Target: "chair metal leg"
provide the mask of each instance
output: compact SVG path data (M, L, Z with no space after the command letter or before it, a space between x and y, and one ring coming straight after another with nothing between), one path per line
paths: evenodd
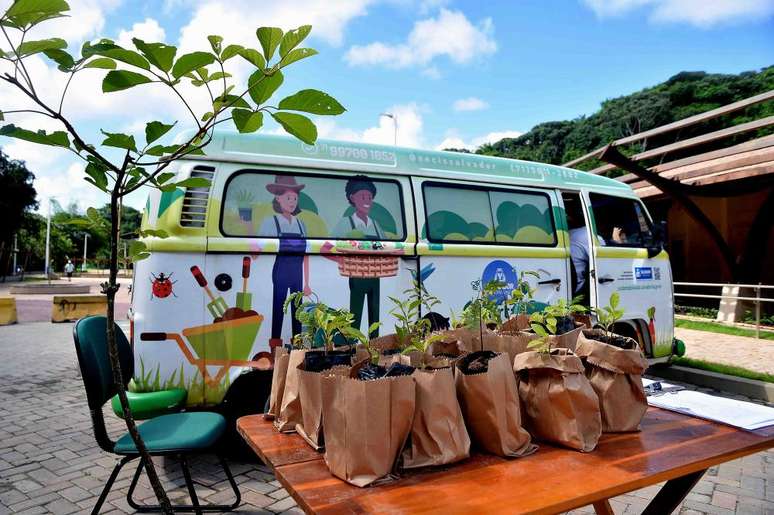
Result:
M99 497L91 513L94 515L98 514L112 486L116 479L119 472L123 466L135 457L127 456L119 461L114 468Z
M194 487L187 461L184 455L179 456L184 477L189 494L193 503L189 505L171 505L174 512L198 513L209 512L225 512L235 510L241 503L241 494L226 461L220 454L216 454L219 461L235 494L235 502L230 505L200 505ZM139 512L146 512L161 511L161 507L157 504L151 505L142 505L137 503L133 498L133 494L144 464L141 459L127 493L127 502L131 507Z
M184 477L194 510L197 515L199 515L202 513L192 480L186 459L184 455L180 455L179 458Z

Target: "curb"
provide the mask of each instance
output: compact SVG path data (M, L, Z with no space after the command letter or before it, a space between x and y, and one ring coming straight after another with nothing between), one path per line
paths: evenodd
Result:
M726 392L742 395L772 403L774 402L774 383L744 378L698 369L674 365L659 367L651 367L648 371L649 375L689 383L699 386L712 388Z

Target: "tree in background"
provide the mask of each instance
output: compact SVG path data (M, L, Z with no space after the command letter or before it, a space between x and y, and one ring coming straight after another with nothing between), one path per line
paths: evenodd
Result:
M37 207L36 192L33 186L34 175L26 167L24 162L12 159L0 150L0 220L3 220L0 224L0 275L5 276L12 266L14 237L22 226L24 218L28 211Z
M114 320L122 205L125 196L145 186L171 191L180 188L209 186L209 181L199 178L177 179L174 173L167 171L169 165L187 155L203 154L216 126L230 120L240 132L254 132L263 125L264 115L270 116L289 133L308 144L316 143L317 131L314 123L300 112L322 115L339 115L345 110L334 98L320 91L307 88L269 105L269 100L283 83L283 68L316 54L315 49L298 47L312 30L308 25L287 32L271 27L258 27L256 34L260 50L232 44L224 46L222 36L208 35L210 49L178 55L177 47L133 38L134 49L124 48L108 39L85 43L77 56L69 53L67 42L59 38L34 40L29 33L40 23L66 15L70 6L63 0L16 0L0 17L0 30L7 45L0 57L10 65L11 70L0 74L0 80L27 99L24 106L2 106L0 117L34 114L62 129L49 132L9 124L0 128L0 135L67 149L84 161L87 181L110 196L110 275L103 288L107 298L107 340L113 375L128 430L144 462L153 490L164 512L171 513L172 509L137 429L128 404L117 350ZM88 67L108 70L102 82L102 92L111 93L149 84L160 85L184 105L195 128L177 144L159 144L178 122L153 120L145 125L145 142L138 142L133 135L103 130L101 141L90 142L62 109L72 78ZM58 103L50 103L39 96L35 80L24 63L31 56L41 54L55 62L63 75L63 91ZM238 57L254 68L245 86L237 87L226 70L227 62ZM188 86L205 89L209 102L204 112L197 112L188 93ZM138 240L131 246L134 259L145 259L149 254L144 244ZM95 208L89 207L85 216L98 226L102 219ZM164 238L165 232L147 230L140 235L146 238Z
M517 138L506 138L494 143L482 145L475 153L556 164L561 164L586 154L612 141L666 124L774 89L774 65L757 72L745 72L737 75L711 74L703 72L681 72L662 83L635 93L604 101L597 113L567 121L556 121L541 123ZM686 139L703 133L769 116L774 114L774 103L767 102L673 133L658 136L618 149L628 155L673 142L675 138ZM737 144L745 139L757 138L773 132L768 128L726 140L724 144ZM578 166L583 169L592 169L602 164L597 160L588 160ZM713 150L711 144L701 148L702 152ZM675 151L670 158L679 159L682 155ZM612 175L625 173L615 169Z

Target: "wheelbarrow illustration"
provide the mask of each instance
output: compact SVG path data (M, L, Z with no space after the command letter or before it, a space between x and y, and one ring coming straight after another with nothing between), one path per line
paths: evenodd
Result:
M265 357L258 355L259 359L255 361L248 360L254 341L264 317L258 314L247 317L183 329L182 334L159 332L142 332L139 337L143 341L159 341L174 340L189 363L197 367L206 383L211 385L218 385L230 368L236 366L264 369L268 368ZM210 367L221 367L214 376L210 375L208 369Z

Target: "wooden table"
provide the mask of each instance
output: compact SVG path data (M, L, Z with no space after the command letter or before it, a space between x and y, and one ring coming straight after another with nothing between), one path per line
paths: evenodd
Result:
M272 467L277 478L305 512L326 514L397 513L555 513L593 504L598 513L612 513L607 499L664 481L668 481L643 513L660 515L672 512L709 467L774 447L774 428L750 432L656 408L649 408L642 424L642 432L603 435L595 451L586 454L541 443L538 452L529 457L509 460L490 455L474 453L469 459L452 466L406 473L398 480L377 486L358 488L332 476L321 455L313 450L296 434L278 434L261 415L242 417L236 422L240 434L264 462Z

